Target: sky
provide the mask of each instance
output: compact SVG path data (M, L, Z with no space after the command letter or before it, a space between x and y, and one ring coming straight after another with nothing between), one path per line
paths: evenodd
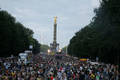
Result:
M53 33L54 17L57 16L57 41L60 45L60 48L62 48L67 45L68 45L70 40L75 34L78 31L82 28L89 24L92 19L92 18L95 15L93 11L95 7L96 8L99 7L99 0L0 0L0 8L3 10L7 10L11 15L15 17L17 21L22 23L25 27L32 29L34 32L34 33L33 37L37 39L41 44L44 44L51 45L49 44L53 42Z

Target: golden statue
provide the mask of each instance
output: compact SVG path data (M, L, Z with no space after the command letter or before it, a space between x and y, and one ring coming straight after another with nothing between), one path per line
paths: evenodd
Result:
M57 18L57 16L55 16L54 19L55 24L56 24Z

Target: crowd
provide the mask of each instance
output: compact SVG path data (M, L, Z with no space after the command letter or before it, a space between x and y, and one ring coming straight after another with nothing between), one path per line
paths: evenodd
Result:
M26 64L19 62L17 57L11 58L0 58L0 80L119 80L119 70L117 65L105 64L94 64L94 65L89 62L80 62L79 60L72 57L67 56L63 56L62 59L58 59L54 56L48 55L41 55L39 54L35 56L34 57L33 61L28 64Z

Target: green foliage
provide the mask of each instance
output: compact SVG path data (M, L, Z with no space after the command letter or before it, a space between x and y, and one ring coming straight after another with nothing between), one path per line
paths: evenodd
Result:
M8 12L1 10L0 13L0 44L1 48L0 49L0 54L1 52L0 56L6 57L12 55L10 54L17 55L18 55L18 53L22 52L29 49L29 45L34 45L36 46L39 45L37 48L39 47L40 49L40 44L38 44L38 43L33 37L33 31L29 29L24 27L21 23L17 22L16 22L15 18L11 16ZM33 47L35 48L37 47Z
M95 14L96 14L93 18L91 23L76 33L74 37L70 40L70 43L68 47L68 53L74 56L83 57L93 57L91 58L99 57L101 61L113 63L118 63L119 61L119 56L118 58L120 51L120 17L119 19L120 13L120 0L103 0L99 8L94 10Z
M47 51L50 47L48 45L42 44L41 47L41 52L47 52Z
M68 46L66 46L62 48L62 50L65 54L67 51L66 51Z
M35 39L34 38L33 49L33 53L35 54L40 53L40 48L41 46L39 42Z

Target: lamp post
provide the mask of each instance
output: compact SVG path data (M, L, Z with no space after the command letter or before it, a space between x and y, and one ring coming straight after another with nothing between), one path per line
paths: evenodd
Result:
M31 54L32 52L33 46L31 45L30 44L29 49L31 50Z

